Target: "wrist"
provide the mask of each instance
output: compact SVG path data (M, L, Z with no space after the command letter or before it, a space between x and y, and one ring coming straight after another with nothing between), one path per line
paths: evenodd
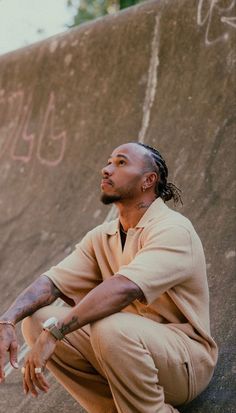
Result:
M53 343L57 343L58 339L52 334L51 333L49 330L45 329L44 328L41 334L41 335L44 341L44 339L47 341L49 341Z
M46 320L43 324L43 328L44 330L49 332L56 340L61 340L64 338L64 334L62 333L58 327L58 320L54 317L50 317L50 318Z
M0 320L0 325L9 325L15 328L15 325L13 321L11 320Z

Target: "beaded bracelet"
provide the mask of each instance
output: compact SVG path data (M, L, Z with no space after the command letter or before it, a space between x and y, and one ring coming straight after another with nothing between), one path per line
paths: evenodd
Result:
M0 320L0 325L5 325L3 324L8 325L10 325L15 328L15 324L14 323L10 321Z

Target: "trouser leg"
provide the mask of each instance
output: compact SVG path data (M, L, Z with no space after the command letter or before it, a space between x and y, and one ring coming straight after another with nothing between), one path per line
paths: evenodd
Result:
M117 413L108 383L98 363L90 343L90 330L89 326L85 326L84 328L67 335L65 339L57 343L56 349L52 357L47 363L47 367L56 378L77 401L90 413ZM33 315L24 320L22 324L22 331L25 339L28 345L32 346L42 330L42 322L53 315L59 318L65 317L66 312L70 309L57 307L55 305L42 308Z
M165 326L139 316L123 312L112 315L91 325L91 341L94 351L102 369L105 373L110 386L118 413L165 413L178 412L173 406L184 403L188 398L188 385L189 381L187 367L188 355L180 337L172 330Z

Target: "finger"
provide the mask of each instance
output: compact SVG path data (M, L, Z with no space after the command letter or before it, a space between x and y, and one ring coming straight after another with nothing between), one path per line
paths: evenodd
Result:
M43 370L42 369L41 367L35 367L33 371L31 369L31 378L33 382L40 390L45 391L47 392L49 388L49 385L44 377L44 376L41 370L41 372L37 372L37 369Z
M29 363L30 375L31 381L33 384L36 391L37 391L35 387L36 385L38 388L38 382L37 378L35 374L35 366L33 361L32 361L30 362Z
M43 373L35 373L36 378L39 384L38 387L42 390L47 392L48 391L50 386L45 377Z
M44 377L42 373L35 373L35 368L40 368L38 367L40 366L36 367L35 366L33 362L30 363L29 364L30 370L30 374L31 380L34 386L38 387L41 390L45 392L47 392L49 388L49 385Z
M19 368L19 366L17 360L17 353L18 347L16 339L15 341L12 341L9 349L10 355L10 362L13 367L17 369Z
M24 377L25 383L27 387L29 392L35 397L39 396L38 395L38 393L31 378L31 372L29 363L27 363L25 367L25 372Z
M0 347L0 383L4 381L5 377L4 368L5 361L5 357L6 351L1 349Z
M25 370L26 370L24 366L23 381L23 390L26 395L28 394L29 390L29 389L26 382L25 377Z

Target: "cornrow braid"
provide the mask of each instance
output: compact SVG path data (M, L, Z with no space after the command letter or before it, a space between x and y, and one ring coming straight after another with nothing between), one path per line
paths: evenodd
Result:
M181 190L172 183L167 181L168 173L168 169L165 161L159 151L152 147L148 145L138 142L136 142L138 145L143 147L149 152L152 165L159 176L159 179L156 185L155 191L157 196L159 196L166 202L173 198L175 206L179 202L183 205L181 194Z

